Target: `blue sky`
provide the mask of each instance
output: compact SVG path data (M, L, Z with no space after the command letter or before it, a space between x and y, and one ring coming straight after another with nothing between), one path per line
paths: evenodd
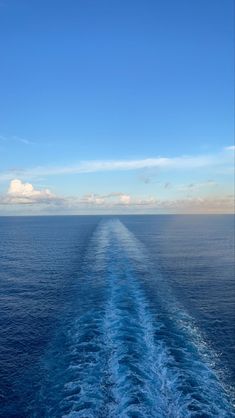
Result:
M233 177L232 171L234 138L233 117L233 0L55 0L0 0L1 65L0 70L1 95L0 101L0 214L95 213L223 212L232 211Z

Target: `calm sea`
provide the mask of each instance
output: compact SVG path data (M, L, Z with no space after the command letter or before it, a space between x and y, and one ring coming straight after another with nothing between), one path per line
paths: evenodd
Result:
M230 216L190 216L161 215L157 216L132 216L0 217L0 272L1 288L0 311L0 416L4 418L28 417L43 418L80 418L203 417L234 417L235 335L234 232L234 218Z

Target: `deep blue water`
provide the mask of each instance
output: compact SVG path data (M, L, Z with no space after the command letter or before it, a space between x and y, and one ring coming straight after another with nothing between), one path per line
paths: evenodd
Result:
M179 216L167 215L163 216L76 217L0 217L0 270L1 274L0 329L0 416L5 418L42 417L52 418L153 417L234 417L235 346L234 331L235 318L234 249L233 216Z

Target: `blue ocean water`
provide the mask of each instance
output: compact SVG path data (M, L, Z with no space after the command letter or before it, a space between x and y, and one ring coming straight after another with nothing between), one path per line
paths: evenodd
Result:
M133 216L103 217L96 216L44 217L0 217L0 269L1 273L0 328L0 416L5 418L42 417L51 418L154 417L235 417L234 402L235 352L234 330L235 318L234 249L233 216L200 216L162 215L158 216Z

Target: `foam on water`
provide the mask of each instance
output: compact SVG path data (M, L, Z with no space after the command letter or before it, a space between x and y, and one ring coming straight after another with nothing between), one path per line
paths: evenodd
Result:
M193 321L176 301L159 273L153 266L144 247L126 227L118 219L100 222L91 240L83 264L83 276L79 292L78 308L74 320L69 329L65 330L66 348L52 355L60 357L61 365L50 386L46 389L55 404L47 408L46 416L51 417L82 418L121 417L170 417L233 417L234 413L226 389L222 384L216 371L214 354L210 351Z

